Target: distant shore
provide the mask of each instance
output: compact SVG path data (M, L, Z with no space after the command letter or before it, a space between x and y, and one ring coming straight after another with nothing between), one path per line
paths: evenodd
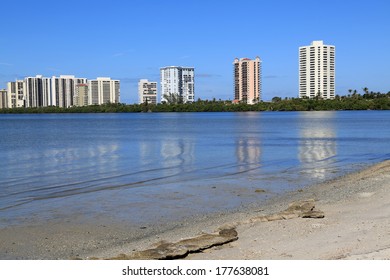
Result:
M349 110L390 110L390 92L386 94L379 93L368 95L336 96L335 99L327 99L315 98L311 99L293 98L285 98L275 97L270 101L261 101L250 104L243 102L234 103L229 100L200 100L190 103L170 103L172 104L165 103L153 104L149 103L137 104L111 103L101 105L77 106L66 108L54 106L31 108L10 108L0 109L0 114L32 114L55 113L111 113L172 112L238 112L261 111L326 111Z
M390 221L387 213L390 213L390 195L388 191L390 186L390 161L385 161L359 172L351 174L278 197L270 199L264 207L244 211L199 217L195 220L185 220L168 228L130 228L125 225L104 225L95 220L89 224L51 223L40 225L17 226L0 229L0 237L1 259L69 259L110 258L122 253L126 254L151 248L163 240L171 242L196 236L205 232L213 233L221 226L237 223L238 240L197 254L190 254L186 259L390 259ZM259 215L270 215L286 208L290 202L314 198L316 209L324 211L325 219L308 219L298 218L265 222L254 222Z

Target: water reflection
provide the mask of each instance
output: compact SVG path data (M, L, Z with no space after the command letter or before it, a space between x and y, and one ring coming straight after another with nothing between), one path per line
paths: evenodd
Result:
M182 171L186 171L192 168L193 163L195 158L195 148L193 142L185 139L161 139L161 148L160 153L162 160L162 166L165 168L178 168ZM171 173L173 170L167 169L167 172Z
M239 138L236 142L236 153L238 165L239 172L243 172L254 168L259 166L260 162L261 150L260 145L261 143L259 138Z
M334 165L335 157L337 153L336 134L334 119L335 117L335 112L303 112L299 114L300 124L299 156L298 156L305 174L317 179L324 179L328 170Z
M83 168L90 166L97 168L96 172L106 172L108 162L111 167L116 166L119 159L118 148L119 148L117 144L111 143L112 144L90 145L86 147L48 148L44 150L30 150L30 152L22 154L20 153L16 156L17 151L14 152L10 151L6 153L5 161L6 161L5 167L10 170L4 173L11 177L18 170L17 166L24 170L28 170L28 172L24 172L20 174L24 177L29 176L34 176L36 170L37 176L39 175L41 181L45 179L45 176L58 176L66 172L77 172L82 171ZM93 159L87 161L85 159Z
M55 147L47 147L43 150L36 149L24 154L19 153L19 156L15 156L16 151L9 151L6 157L2 158L6 160L4 175L1 179L2 195L0 197L0 210L49 198L54 198L89 192L99 186L99 181L107 180L113 177L112 171L117 169L119 164L118 144L113 143L105 144L82 146L74 146L65 148Z
M157 162L156 161L155 157L160 153L160 146L158 142L154 141L150 141L142 140L139 144L139 151L140 149L139 157L139 161L141 166L153 165Z
M105 143L107 144L90 145L86 146L61 148L51 149L44 152L45 156L45 164L50 165L50 169L57 170L67 170L75 172L82 171L82 168L93 167L97 175L108 172L110 170L115 170L119 164L118 162L120 157L119 152L119 145L116 143Z

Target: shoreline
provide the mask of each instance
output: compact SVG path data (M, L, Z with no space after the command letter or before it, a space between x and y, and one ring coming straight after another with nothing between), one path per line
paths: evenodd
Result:
M390 221L387 221L386 213L390 213L390 193L386 193L390 185L390 161L388 160L356 172L296 191L290 192L270 199L261 207L239 209L233 212L198 217L196 221L189 219L172 224L170 228L162 228L148 229L145 236L145 228L131 229L124 225L106 225L97 223L85 224L59 224L49 223L43 226L20 226L0 229L0 248L2 248L0 259L71 259L110 258L123 253L127 254L148 249L155 244L164 240L174 242L202 234L215 232L222 225L246 221L256 216L272 214L284 210L290 202L314 198L316 208L325 212L325 219L304 219L300 218L262 223L242 223L237 226L238 237L236 241L195 254L191 254L185 259L390 259Z

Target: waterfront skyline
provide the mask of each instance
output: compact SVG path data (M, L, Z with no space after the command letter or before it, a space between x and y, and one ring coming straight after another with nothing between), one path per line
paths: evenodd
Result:
M72 74L85 78L110 76L121 81L121 102L137 104L139 79L159 80L159 68L165 65L189 65L196 68L196 98L207 99L231 99L234 92L231 61L236 57L250 57L261 56L263 63L263 100L270 100L273 96L288 97L298 97L298 48L316 40L322 40L328 44L337 46L337 83L336 94L348 94L348 89L367 87L371 90L387 92L389 88L387 64L390 60L388 51L390 24L386 19L390 5L389 1L329 1L327 5L313 4L309 1L279 1L275 2L255 1L228 2L224 1L122 1L112 1L109 6L103 1L88 2L70 0L66 6L47 1L8 1L1 4L3 11L18 11L18 16L11 12L4 13L3 20L8 25L0 31L0 37L4 42L0 51L0 88L6 88L6 82L38 74L45 76ZM173 15L183 15L179 24L170 20ZM236 17L242 12L246 12L246 17ZM145 11L149 13L145 21ZM249 6L251 14L247 14Z
M7 83L7 90L1 93L1 100L0 109L5 108L21 108L19 107L31 108L55 106L62 108L67 108L75 106L98 105L109 103L120 103L120 80L113 80L109 77L99 77L94 80L88 80L84 78L78 78L72 75L60 75L60 77L43 77L41 74L34 77L26 77L23 79Z

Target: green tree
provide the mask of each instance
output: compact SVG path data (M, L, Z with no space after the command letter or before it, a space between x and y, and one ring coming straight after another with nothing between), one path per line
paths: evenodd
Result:
M181 96L177 93L171 93L167 94L164 94L163 96L165 100L166 100L168 104L183 104L183 97Z

